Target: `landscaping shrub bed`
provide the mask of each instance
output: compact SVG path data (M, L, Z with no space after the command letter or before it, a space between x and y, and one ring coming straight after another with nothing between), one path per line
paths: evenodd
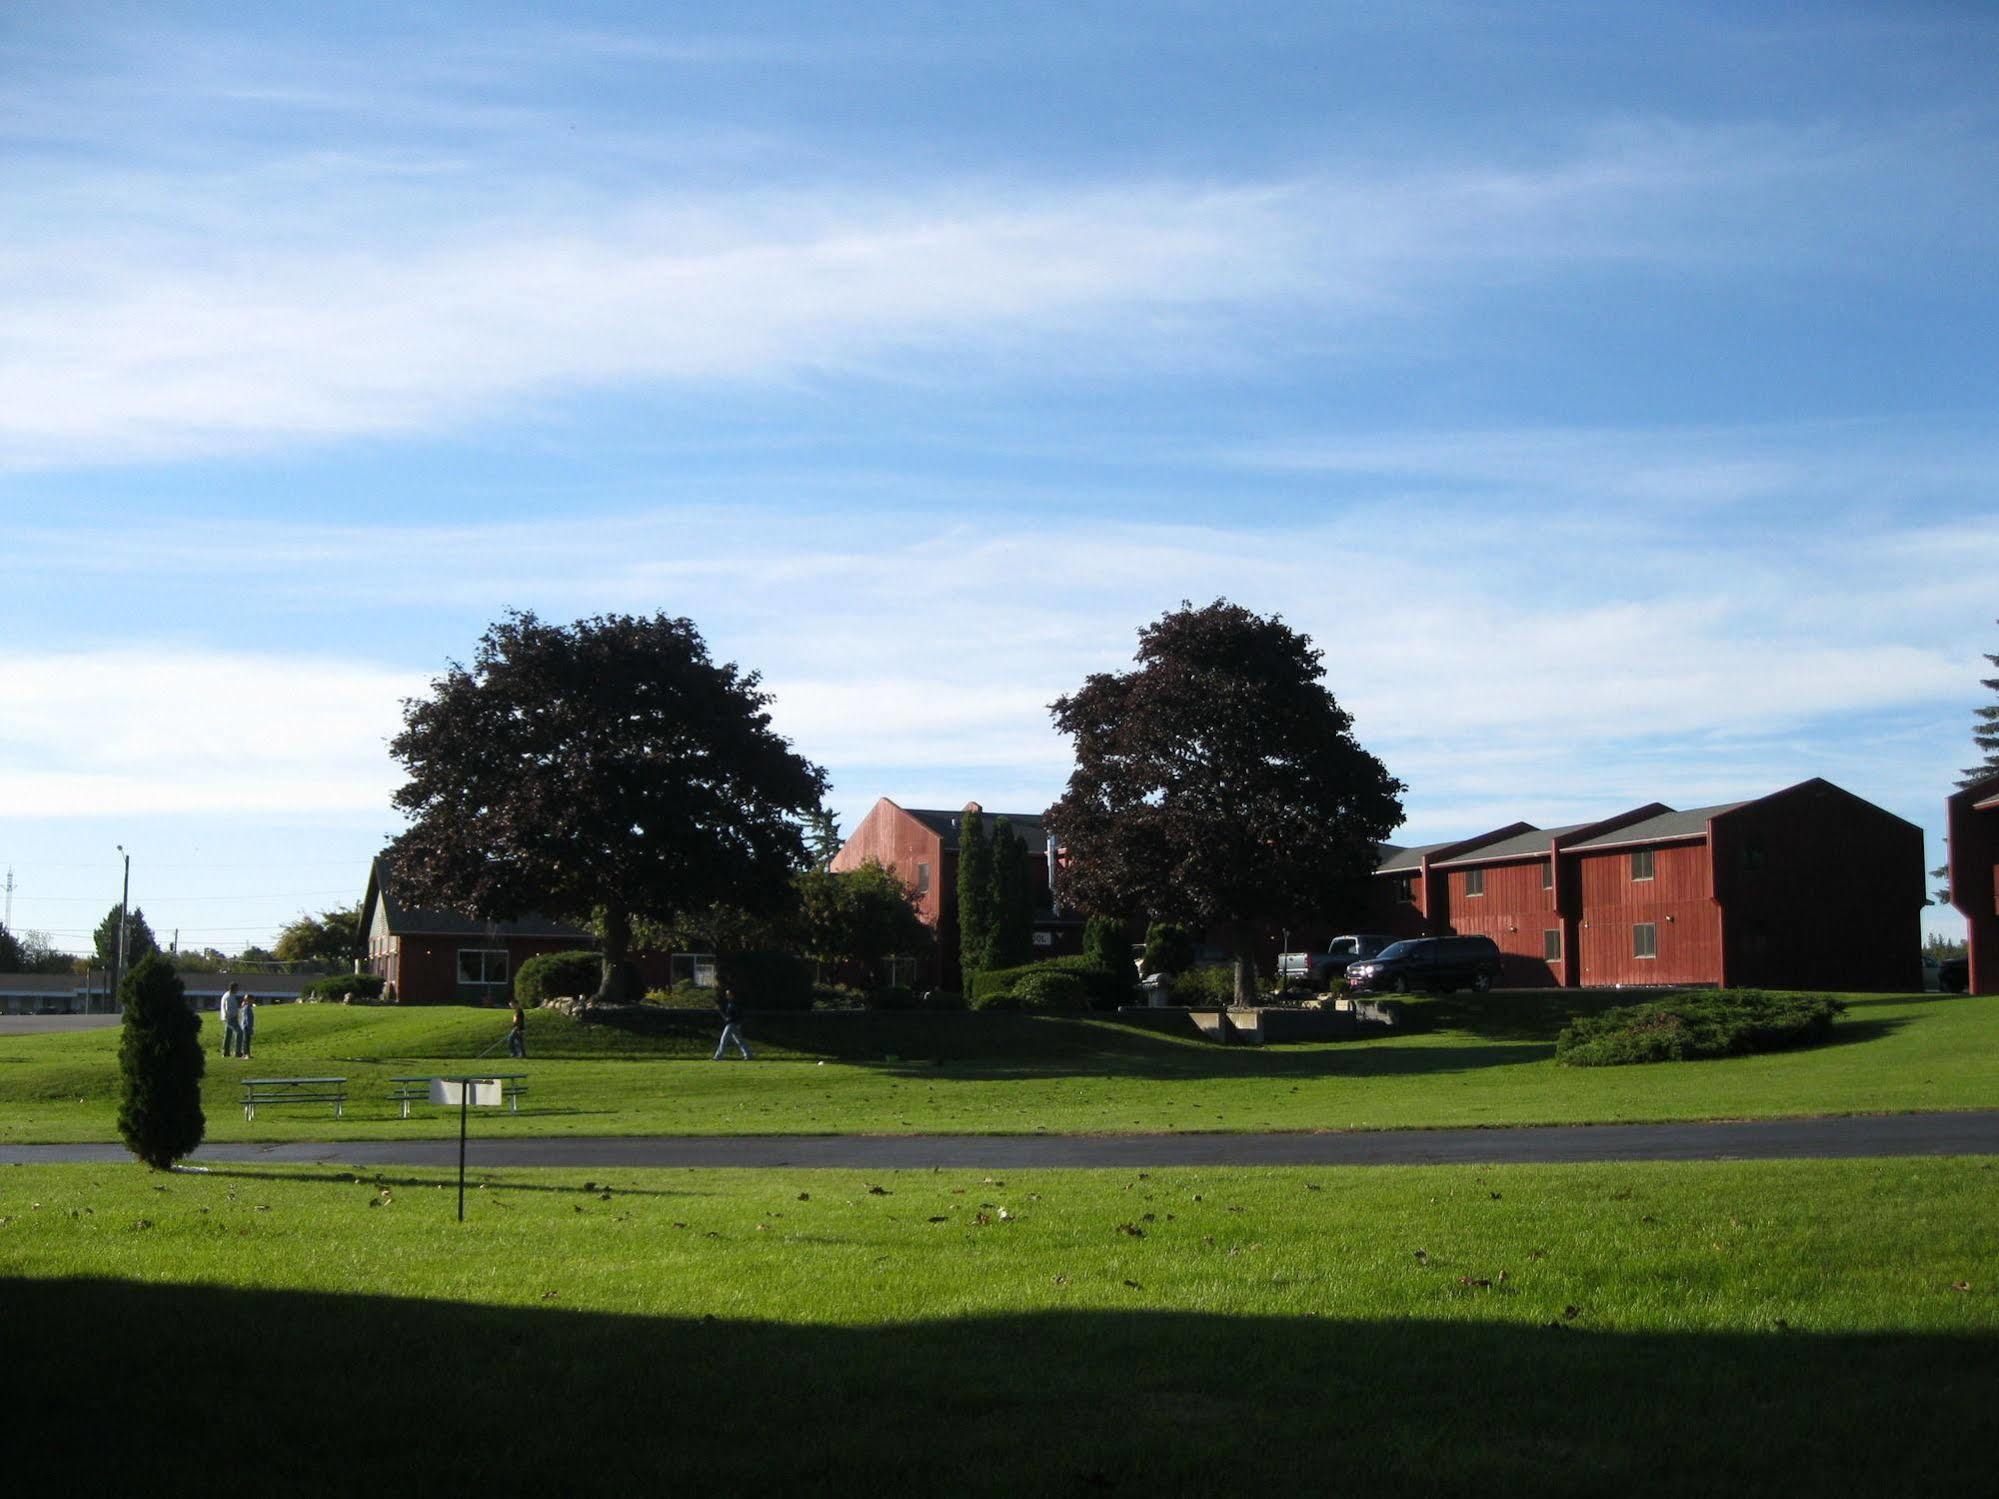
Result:
M339 974L312 980L301 987L300 998L310 1001L336 1002L349 994L369 1000L380 999L384 989L384 978L374 974Z
M1556 1038L1557 1059L1576 1066L1608 1066L1667 1061L1707 1059L1805 1046L1826 1040L1845 1003L1825 995L1773 994L1755 990L1702 990L1617 1008L1574 1020Z
M1066 956L1006 969L991 970L970 975L967 996L971 1008L978 1010L1091 1008L1110 1011L1133 1001L1136 986L1132 977L1101 967L1084 956Z
M534 955L521 963L515 975L514 996L526 1008L536 1008L550 999L594 995L601 982L602 964L599 954L589 949Z

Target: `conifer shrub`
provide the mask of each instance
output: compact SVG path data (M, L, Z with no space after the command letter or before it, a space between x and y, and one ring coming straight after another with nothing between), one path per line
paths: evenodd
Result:
M1135 972L1131 959L1131 945L1124 922L1112 917L1091 916L1086 923L1083 941L1083 953L1098 967L1123 975Z
M601 954L590 950L571 950L549 954L539 954L524 961L515 972L513 995L524 1008L539 1007L550 999L594 995L599 988L602 972Z
M1846 1005L1829 995L1775 994L1757 990L1698 990L1574 1019L1556 1038L1557 1060L1576 1066L1607 1066L1715 1058L1799 1047L1825 1041Z
M206 1133L200 1088L206 1058L199 1039L200 1017L188 1006L183 985L167 959L152 952L131 969L119 987L123 1016L119 1054L121 1093L117 1119L120 1135L134 1155L153 1169L165 1170L197 1148Z

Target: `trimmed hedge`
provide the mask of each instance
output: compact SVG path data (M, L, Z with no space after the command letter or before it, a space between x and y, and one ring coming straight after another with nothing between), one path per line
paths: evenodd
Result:
M906 985L886 985L875 989L868 995L868 1008L884 1011L913 1011L919 1007L917 994Z
M1605 1011L1573 1021L1557 1036L1556 1055L1561 1062L1578 1066L1606 1066L1717 1058L1798 1047L1825 1041L1845 1003L1827 995L1773 994L1756 990L1701 990Z
M1075 979L1084 993L1084 1006L1101 1010L1111 1010L1132 1002L1136 985L1128 976L1105 970L1084 956L1067 956L1012 968L991 970L970 975L967 997L971 1008L977 1010L1025 1008L1014 1000L1019 985L1032 975L1059 974Z
M594 995L600 986L603 962L597 952L590 950L572 950L558 953L536 955L523 962L515 973L514 996L524 1007L538 1007L550 999Z
M1174 975L1168 990L1172 1004L1196 1008L1228 1007L1235 1001L1235 970L1232 963L1202 965ZM1252 985L1261 999L1262 984L1256 975L1252 974Z
M311 1001L334 1002L349 994L371 1000L380 999L386 981L379 975L363 973L334 975L313 980L302 986L299 997Z

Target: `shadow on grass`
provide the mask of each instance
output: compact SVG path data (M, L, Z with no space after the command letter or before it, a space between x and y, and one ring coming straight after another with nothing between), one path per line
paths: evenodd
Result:
M1052 1312L854 1328L660 1318L351 1296L98 1281L0 1282L17 1383L8 1464L17 1492L181 1492L220 1482L292 1494L413 1493L1247 1493L1740 1495L1974 1493L1989 1482L1989 1402L1999 1343L1975 1337L1613 1334L1497 1323L1322 1321L1127 1311ZM539 1271L525 1273L523 1298L545 1293Z
M391 1175L386 1172L360 1169L342 1171L269 1168L247 1169L209 1164L202 1169L211 1179L235 1179L260 1183L274 1181L301 1183L346 1192L356 1185L414 1189L456 1188L455 1168L420 1177ZM607 1193L612 1201L625 1197L692 1198L713 1196L705 1191L630 1187L581 1176L575 1184L530 1183L492 1169L474 1166L467 1169L467 1186L498 1194L537 1193L585 1196L599 1200ZM599 1168L597 1175L607 1177L614 1168Z

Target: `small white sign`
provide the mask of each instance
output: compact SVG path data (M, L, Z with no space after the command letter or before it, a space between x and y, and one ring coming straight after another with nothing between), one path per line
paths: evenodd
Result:
M475 1080L466 1085L452 1079L434 1078L430 1082L430 1100L433 1104L453 1106L500 1106L503 1102L503 1086L501 1080ZM461 1091L467 1087L471 1090L469 1099L461 1099Z
M1032 942L1035 947L1052 947L1054 943L1054 936L1053 932L1037 931L1032 934Z

